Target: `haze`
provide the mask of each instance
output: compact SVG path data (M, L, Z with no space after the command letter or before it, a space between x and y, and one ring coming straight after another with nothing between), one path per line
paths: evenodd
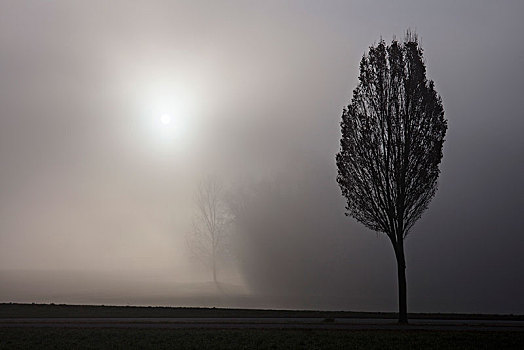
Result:
M420 35L430 79L442 97L449 125L437 195L406 241L409 312L463 312L524 313L524 215L524 121L522 109L524 66L524 3L520 1L373 1L1 1L0 10L0 302L50 302L214 306L389 311L396 311L396 269L394 255L386 236L370 231L344 215L344 202L336 181L335 155L339 146L341 113L357 83L359 61L370 45L382 39L401 38L409 27ZM268 211L261 211L259 230L251 236L236 232L231 246L234 253L220 261L219 276L226 292L214 289L209 271L193 258L186 242L194 209L193 192L200 178L212 174L233 192L245 184L265 182L274 184L266 199ZM160 123L167 112L174 123Z

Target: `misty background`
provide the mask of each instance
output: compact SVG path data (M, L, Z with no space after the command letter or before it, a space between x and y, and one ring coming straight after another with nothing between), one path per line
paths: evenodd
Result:
M524 90L523 2L515 1L252 1L115 1L1 1L0 15L0 301L95 303L395 311L397 303L396 270L393 248L387 238L344 216L344 202L336 181L335 155L339 147L341 113L357 84L359 61L370 45L381 39L402 38L408 27L418 31L429 74L442 98L449 125L437 195L408 237L406 247L409 312L457 312L524 313L524 215L524 121L521 103ZM226 291L216 292L208 270L192 258L186 243L194 209L193 194L200 177L214 173L232 193L246 184L266 184L257 197L257 222L250 231L235 230L230 248L236 252L220 261L219 276ZM157 123L161 113L171 113L184 124L180 134L170 134Z

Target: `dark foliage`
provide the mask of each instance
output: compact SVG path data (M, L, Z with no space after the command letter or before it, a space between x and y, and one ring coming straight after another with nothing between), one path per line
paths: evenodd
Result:
M364 56L360 64L360 83L354 91L351 103L343 112L341 125L342 131L341 148L337 156L338 176L337 180L347 201L347 211L370 229L401 237L405 236L427 207L436 190L444 138L447 126L441 100L435 91L433 82L426 79L426 71L422 56L422 50L414 39L401 44L394 40L389 47L382 41L375 47L371 47L368 55Z
M340 150L336 157L338 172L337 181L347 202L347 213L372 230L386 233L394 247L399 268L405 269L403 246L404 238L426 209L436 191L443 144L447 126L440 96L435 91L433 81L427 79L423 53L416 36L408 32L404 43L393 40L390 46L382 40L375 46L370 47L368 54L363 56L360 65L359 85L354 89L351 103L343 112L341 126L342 134Z

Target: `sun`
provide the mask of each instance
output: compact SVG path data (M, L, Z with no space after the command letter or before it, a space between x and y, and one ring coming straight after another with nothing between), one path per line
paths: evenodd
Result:
M172 120L171 114L165 113L160 116L160 120L161 124L166 125L166 126L170 124L171 124Z
M181 136L182 138L186 132L186 127L185 122L186 118L178 113L168 112L163 112L156 115L156 137L160 137L166 139L176 139L180 140Z
M189 144L193 142L192 131L194 131L195 112L193 99L190 94L186 93L180 89L176 89L160 88L158 87L145 94L143 106L143 120L149 132L149 136L153 144L160 149L169 150L184 148Z

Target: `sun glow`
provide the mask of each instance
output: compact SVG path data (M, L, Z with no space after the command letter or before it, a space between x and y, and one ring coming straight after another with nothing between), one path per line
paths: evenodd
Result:
M166 139L179 139L183 137L187 130L186 125L186 116L179 114L175 115L174 113L161 113L156 119L156 133L155 131L156 137L160 137Z
M170 114L166 113L163 113L160 118L160 122L164 125L169 125L171 122L172 118Z
M138 85L140 89L135 96L139 104L141 119L146 138L146 145L150 146L154 151L162 154L187 150L193 146L196 140L198 128L197 123L200 117L200 104L196 102L200 99L199 90L194 88L189 79L182 85L182 78L178 81L171 81L167 79L149 79L143 78L143 83Z
M158 142L164 145L174 143L180 144L184 140L188 138L188 122L193 118L191 104L186 96L180 93L164 91L163 93L158 93L149 100L150 107L149 112L149 117L152 124L152 137Z

